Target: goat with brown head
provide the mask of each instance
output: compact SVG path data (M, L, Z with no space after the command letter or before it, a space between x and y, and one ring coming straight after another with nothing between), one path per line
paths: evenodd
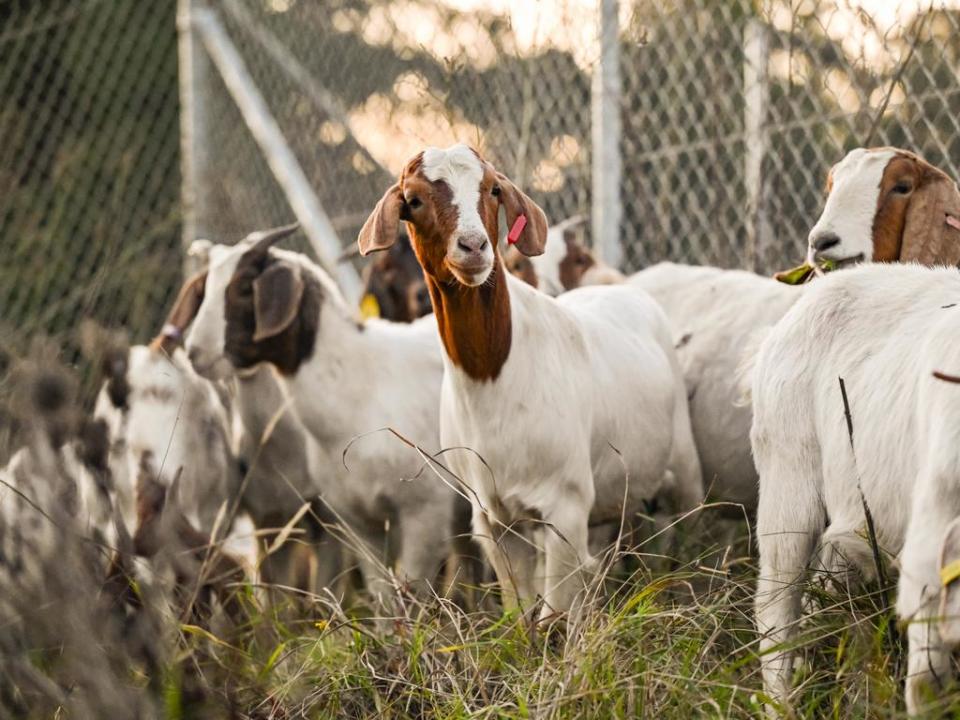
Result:
M808 236L808 263L826 260L839 264L858 262L917 262L927 265L957 265L960 261L960 194L954 181L945 173L913 153L895 148L854 149L830 170L827 181L827 199L823 212Z
M186 338L186 350L196 369L209 377L235 377L238 386L268 367L278 384L279 415L293 415L312 441L305 448L308 470L318 485L312 494L322 496L340 519L374 550L362 560L364 580L380 589L386 566L411 580L432 579L450 544L454 494L429 483L399 484L392 480L417 474L423 459L405 445L374 431L388 426L430 449L439 448L437 425L442 360L432 317L408 325L372 318L362 323L327 272L304 255L273 247L292 227L251 236L232 247L213 246L204 299ZM255 417L254 422L272 434L273 419L267 414L266 427ZM344 462L326 461L344 456ZM382 567L371 559L383 558Z
M587 543L589 522L619 518L625 501L631 514L642 498L657 493L669 466L678 487L691 492L682 502L702 499L702 482L690 432L686 396L664 318L649 295L629 286L591 289L556 300L511 278L501 258L499 212L506 214L507 242L528 258L544 254L548 231L544 211L476 152L462 144L445 149L429 148L407 164L398 183L388 190L360 232L359 246L363 254L393 246L400 221L404 221L426 278L446 359L440 405L442 446L471 450L449 455L451 468L470 490L474 536L482 543L504 591L505 604L543 596L542 618L573 608L593 561ZM542 574L536 573L538 548L518 535L530 532L533 517L552 530L544 533ZM611 446L631 448L614 462L594 451ZM632 480L626 501L623 487L624 467Z
M195 316L190 333L191 342L187 343L191 362L200 373L215 378L230 374L234 368L247 369L261 363L273 363L281 372L292 373L313 351L322 296L321 288L312 278L305 275L298 264L269 250L273 245L294 232L298 226L292 225L255 234L236 247L217 252L206 272L205 289L194 294L200 299L199 308L188 302L181 321ZM183 290L181 298L189 291Z
M445 150L431 148L416 156L405 166L398 183L388 189L361 230L358 243L362 255L389 248L396 243L400 221L404 221L424 273L445 348L452 361L477 379L494 379L508 356L511 342L509 300L499 246L499 209L504 209L510 233L508 240L526 257L542 254L546 245L547 223L543 211L476 151L462 144ZM470 317L470 322L453 322L454 317Z
M242 501L254 524L262 528L282 527L301 506L302 498L319 494L321 487L317 471L329 464L324 453L307 435L299 419L292 413L283 411L284 395L276 377L268 365L263 363L257 369L237 375L230 404L233 436L232 443L245 479ZM224 356L226 313L226 291L241 257L260 240L275 241L291 227L256 232L233 247L196 239L188 250L194 273L185 283L166 319L163 331L150 346L171 356L190 327L214 343L209 347L191 346L192 357L207 376L222 378L232 371L231 363ZM304 565L300 544L287 543L262 559L261 576L267 583L313 591L316 586L300 583L309 573L302 572ZM341 572L339 546L323 537L313 548L317 555L316 587L324 586ZM273 252L276 262L289 262L289 255ZM302 523L309 532L316 529L308 515ZM276 477L289 478L285 488L277 488ZM198 323L194 322L205 303L206 309Z
M300 265L285 261L270 254L269 250L277 242L295 231L296 225L267 233L240 257L226 291L224 353L237 369L245 369L262 362L273 363L281 373L292 374L313 352L322 297L320 285L303 273Z

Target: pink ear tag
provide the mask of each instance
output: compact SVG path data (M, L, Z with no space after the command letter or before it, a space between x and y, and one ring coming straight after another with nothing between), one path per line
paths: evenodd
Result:
M518 241L519 237L527 223L527 219L525 215L519 215L513 224L508 234L507 239L508 244L513 245Z
M960 221L955 217L951 215L947 214L945 218L945 221L947 225L955 229L960 230Z

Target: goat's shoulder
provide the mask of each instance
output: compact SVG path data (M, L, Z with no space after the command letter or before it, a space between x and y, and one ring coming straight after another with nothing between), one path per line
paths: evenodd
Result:
M873 264L833 273L810 284L801 298L778 326L778 334L787 335L799 333L820 340L843 342L853 340L859 331L869 332L875 338L884 338L900 329L928 323L942 306L960 301L960 271L953 268L930 268L908 264Z

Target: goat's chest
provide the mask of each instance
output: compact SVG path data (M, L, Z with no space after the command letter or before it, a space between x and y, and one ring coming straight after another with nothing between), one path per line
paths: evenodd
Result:
M527 495L539 493L570 473L583 474L589 482L590 449L588 440L592 411L583 397L585 389L572 382L545 382L533 372L511 372L509 360L497 381L477 382L454 369L445 376L441 400L441 437L444 448L461 448L450 454L452 467L474 491L506 499L516 495L517 501L525 504Z

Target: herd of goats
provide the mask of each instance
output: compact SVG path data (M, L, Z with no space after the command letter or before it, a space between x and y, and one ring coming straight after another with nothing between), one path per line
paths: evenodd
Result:
M574 233L578 218L549 228L543 210L475 150L459 145L418 153L380 200L358 235L359 254L379 253L367 268L361 309L347 303L332 276L306 256L275 247L295 226L254 233L232 246L195 240L188 254L197 271L185 282L162 330L149 345L128 347L106 331L90 329L89 346L105 376L92 416L63 410L63 390L48 379L35 386L26 444L0 472L0 581L4 594L35 581L32 565L61 551L48 536L50 521L69 522L103 550L98 572L121 594L174 544L190 559L167 567L175 585L202 569L206 579L188 600L196 605L255 572L260 586L312 593L337 592L349 568L357 568L370 598L401 586L413 592L494 578L504 609L520 608L544 623L577 623L605 548L627 542L658 528L709 502L754 519L760 560L755 609L764 684L774 714L790 707L793 638L802 616L802 580L810 571L869 581L890 559L899 570L897 612L909 638L906 709L917 714L950 679L952 650L960 643L960 337L960 193L951 177L910 152L893 148L855 149L829 170L824 210L809 232L806 264L775 279L743 271L662 262L627 277L596 259ZM234 520L243 514L252 523L245 546Z

